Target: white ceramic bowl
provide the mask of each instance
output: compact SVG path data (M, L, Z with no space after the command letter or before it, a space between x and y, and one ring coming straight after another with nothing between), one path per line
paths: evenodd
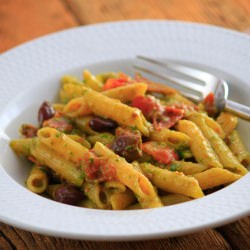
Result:
M250 213L250 174L224 189L200 199L185 203L162 208L131 211L109 211L80 208L62 204L52 201L32 193L25 188L24 184L29 168L25 161L18 159L8 146L9 140L18 137L18 129L21 123L28 122L36 124L37 110L40 104L45 100L52 101L56 99L60 77L64 74L74 74L80 76L83 69L87 68L95 73L106 71L123 71L130 74L134 73L132 67L136 55L146 55L151 57L166 58L196 65L217 74L227 80L230 85L230 99L249 105L250 81L250 36L224 29L210 26L189 23L160 21L133 21L127 22L108 23L76 28L46 36L17 47L0 56L0 151L0 221L28 230L50 235L87 240L125 240L148 239L172 236L189 233L202 228L218 226L230 222ZM249 123L241 121L239 127L240 133L249 150L250 146Z

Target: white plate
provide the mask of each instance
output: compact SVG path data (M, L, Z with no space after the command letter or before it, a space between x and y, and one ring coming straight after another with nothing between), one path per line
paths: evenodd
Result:
M59 80L61 75L67 73L81 75L82 69L87 68L95 73L110 70L122 70L128 73L132 73L132 65L137 54L176 60L199 65L200 67L207 68L228 80L230 84L230 98L249 105L250 81L250 37L233 31L202 25L178 22L154 21L133 21L102 24L72 29L43 37L13 49L0 56L0 108L2 112L0 116L0 147L1 153L0 164L0 221L28 230L49 235L88 240L125 240L148 239L186 234L202 228L219 226L249 214L250 210L250 174L233 184L222 190L203 198L182 204L156 209L132 211L109 211L85 209L57 203L34 194L27 190L24 185L24 181L27 175L27 166L12 153L8 146L9 139L18 137L17 130L22 122L36 122L37 109L43 100L53 100L59 87ZM240 122L240 132L250 149L250 136L249 123Z

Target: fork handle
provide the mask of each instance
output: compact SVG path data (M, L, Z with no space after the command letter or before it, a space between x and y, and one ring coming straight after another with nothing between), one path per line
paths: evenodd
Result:
M250 107L236 102L230 100L226 100L224 110L227 111L231 112L235 114L239 117L245 120L250 121Z

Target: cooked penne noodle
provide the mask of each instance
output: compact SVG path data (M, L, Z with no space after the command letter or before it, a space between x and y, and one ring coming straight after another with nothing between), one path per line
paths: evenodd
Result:
M84 96L84 94L86 90L86 86L82 85L84 84L79 85L70 83L62 85L62 86L59 92L60 101L64 104L68 103L71 99Z
M150 134L151 141L152 140L160 142L166 142L169 146L175 148L173 149L178 149L189 148L191 139L189 136L184 133L172 130L165 128L164 128L160 130L153 130Z
M147 85L144 83L135 83L131 84L119 87L102 92L102 94L111 98L118 99L122 102L126 102L131 101L137 96L141 96L145 95L147 89Z
M110 192L114 193L118 193L125 192L126 188L127 187L123 184L119 182L115 181L106 181L104 184L104 188L108 189Z
M103 157L107 157L106 168L110 167L115 169L115 178L120 182L130 188L136 195L139 202L143 208L148 208L159 207L163 206L154 188L147 178L142 174L135 169L132 165L126 162L124 158L120 157L113 152L102 144L97 142L94 147L94 152L98 155Z
M97 142L100 142L105 145L110 145L113 141L115 138L116 137L112 134L107 132L108 133L98 133L94 135L91 135L87 137L88 141L93 145Z
M10 146L15 153L20 156L23 156L28 157L30 154L30 150L32 143L33 140L36 140L36 138L23 138L19 139L11 140L10 145Z
M81 166L80 165L85 153L88 152L88 149L77 142L71 139L70 137L63 133L53 128L47 127L43 127L45 128L41 128L38 132L38 137L39 141L56 152L64 157L64 159L71 161L77 165L77 166Z
M97 92L89 90L85 95L86 101L88 105L92 112L100 116L111 119L115 121L119 124L129 126L136 126L144 136L149 136L150 130L151 128L149 124L146 120L142 113L139 109L131 107L122 103L116 101ZM108 109L105 107L109 107Z
M107 196L104 189L101 185L100 183L95 183L88 182L84 183L84 192L87 197L95 204L96 204L97 208L103 209L107 209L110 208L110 201Z
M77 97L70 100L66 105L63 110L63 113L67 116L72 118L77 117L85 116L91 114L92 112L88 105L84 96L80 96L82 97Z
M189 197L184 195L178 194L167 194L169 195L160 196L160 198L161 200L165 207L166 206L178 204L185 202L190 201L193 199Z
M223 129L222 128L219 123L218 123L213 119L205 114L196 112L196 115L200 117L200 119L204 119L207 125L208 126L212 129L218 134L221 139L224 139L225 137L225 133Z
M46 189L48 185L48 178L44 168L40 166L36 165L34 165L31 170L27 179L26 184L27 188L33 192L38 194L43 193Z
M167 169L171 171L176 171L184 173L186 175L191 175L202 172L208 169L208 167L204 165L197 163L190 162L184 161L175 161L171 164L167 166Z
M91 74L91 72L87 70L84 70L83 74L84 82L86 86L87 87L88 87L94 90L99 92L102 91L103 87L103 86L102 82L97 79L95 75Z
M242 165L247 166L250 162L250 155L248 151L246 149L240 137L238 132L235 130L234 129L228 137L229 142L228 145L233 154L237 157L238 160Z
M125 191L116 193L112 193L108 196L111 204L112 209L115 210L121 210L126 209L129 205L133 204L136 200L136 198L132 191L131 190L127 188Z
M92 148L91 147L91 146L88 140L87 139L76 134L67 134L68 137L73 140L79 143L83 146L87 148L88 149Z
M193 154L198 163L199 163L209 168L216 167L223 168L222 164L219 161L217 156L213 150L211 146L207 140L204 136L199 128L196 124L191 121L185 120L180 120L176 126L177 130L182 132L186 134L191 138L192 138L190 146L191 151Z
M166 169L162 169L153 165L149 163L142 163L140 165L144 173L151 181L155 186L167 192L180 194L195 198L199 198L204 196L204 195L196 179L192 177L185 176L183 173L177 172L172 172Z
M40 163L47 166L53 170L60 176L69 182L77 186L81 186L83 182L83 171L78 168L71 162L65 159L64 157L53 150L46 145L40 142L36 142L38 143L33 143L31 147L31 155L35 157Z
M222 112L218 117L216 121L222 128L226 136L228 135L237 127L238 123L238 117L230 113L226 112Z
M198 180L200 186L203 190L226 184L228 184L237 180L241 178L242 176L231 172L225 169L216 168L212 168L200 173L195 174L194 177L195 178Z
M242 165L240 163L225 143L218 135L218 134L214 132L214 130L207 126L207 125L204 119L201 119L200 115L193 114L188 118L197 124L201 130L204 135L208 140L212 146L224 168L228 169L238 174L244 175L248 172L246 168Z

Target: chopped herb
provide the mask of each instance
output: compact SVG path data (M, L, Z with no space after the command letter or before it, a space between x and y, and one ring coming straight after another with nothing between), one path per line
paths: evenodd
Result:
M171 171L177 171L178 167L178 164L174 163L172 165L171 163L170 170Z
M94 161L93 157L92 159L91 157L89 160L90 163L93 163Z
M62 133L58 132L58 134L57 132L55 136L58 138L62 136Z

